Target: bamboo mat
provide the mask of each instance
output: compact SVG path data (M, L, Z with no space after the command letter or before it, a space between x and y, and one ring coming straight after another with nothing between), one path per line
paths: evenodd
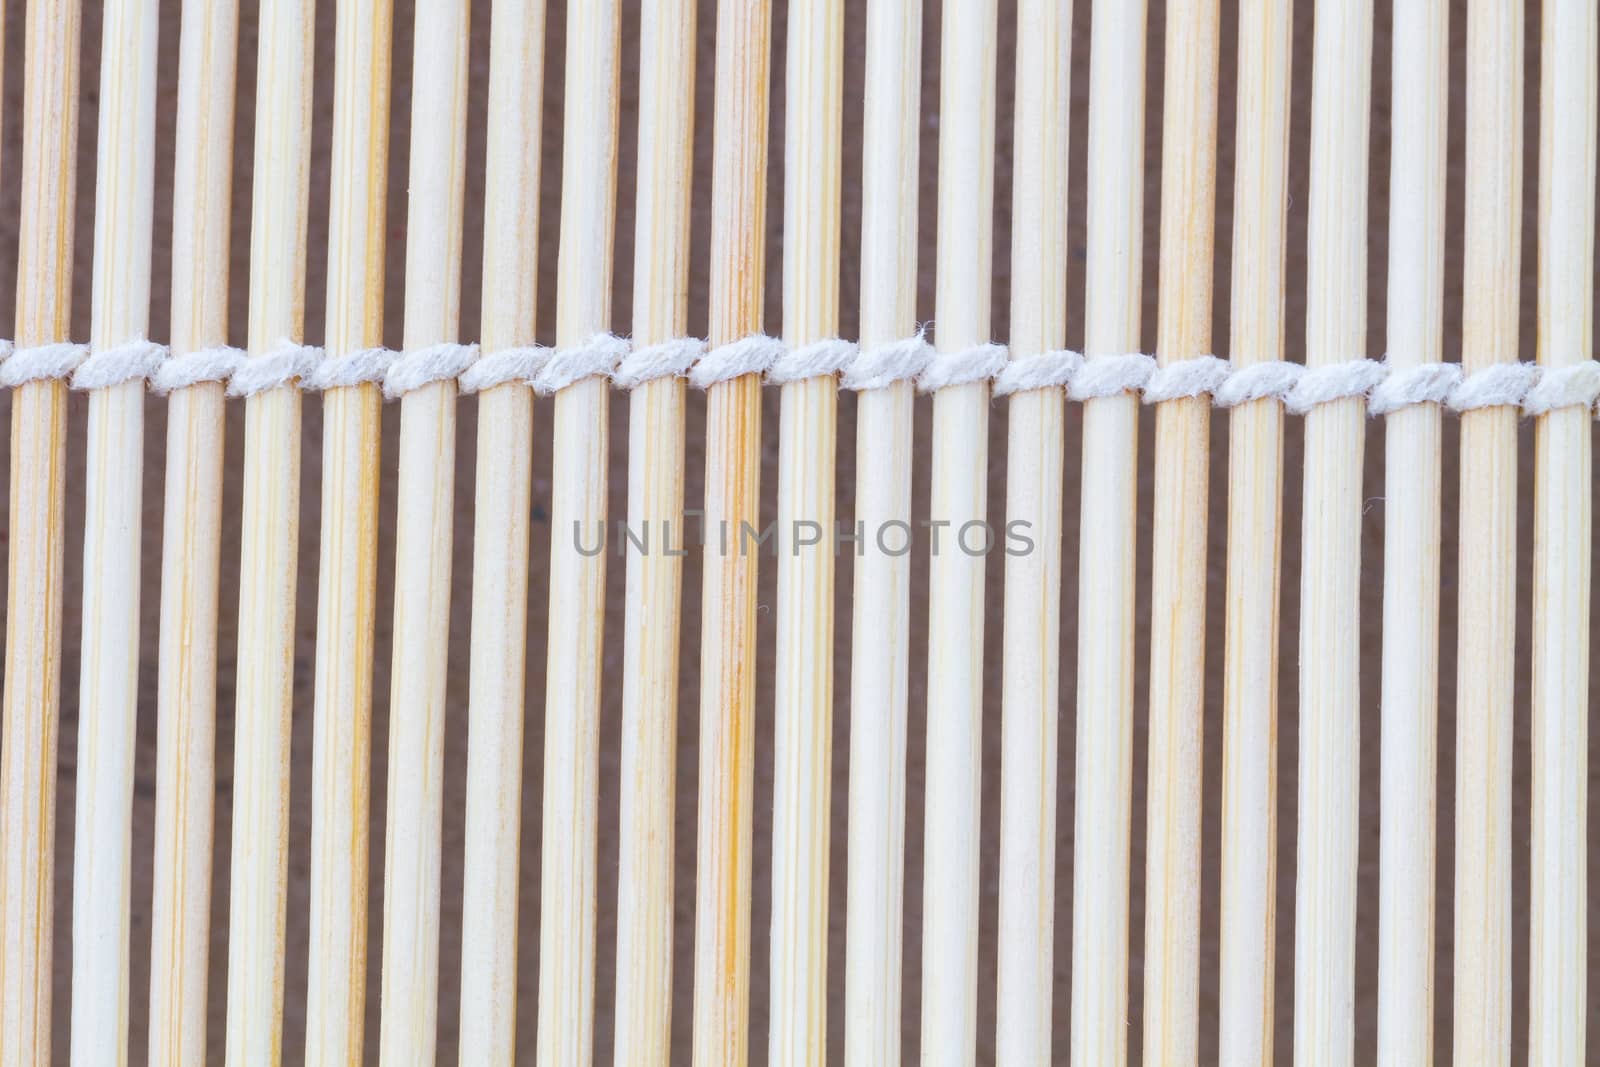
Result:
M1373 422L1367 449L1363 525L1360 862L1356 956L1356 1061L1367 1062L1376 1050L1378 693L1384 526L1382 427ZM458 999L475 402L462 402L455 486L456 532L446 742L439 1053L454 1060ZM1201 1062L1216 1058L1226 419L1212 420L1201 936ZM318 492L301 492L285 1046L293 1060L303 1043ZM148 401L140 706L133 810L132 974L147 976L154 830L156 639L166 404ZM1276 1047L1291 1048L1296 738L1295 634L1298 619L1301 430L1291 423L1284 460ZM72 394L58 823L54 1048L65 1052L68 1033L73 818L83 490L84 398ZM217 848L213 886L209 1048L220 1060L223 1026L243 406L230 405L220 604ZM1436 1042L1441 1060L1448 1055L1450 999L1458 435L1447 427L1443 465ZM1513 1059L1524 1055L1526 1031L1532 424L1524 422L1519 437L1516 753L1513 764ZM519 1052L531 1056L536 1012L540 808L544 719L539 713L549 574L531 569L527 735L524 746ZM776 568L763 565L760 596L751 1020L754 1034L766 1034ZM674 1063L688 1057L692 992L697 656L685 655L680 682L676 923L674 932ZM905 1056L918 1049L926 558L914 563L906 879ZM978 1033L980 1062L992 1061L999 830L999 632L992 624L986 644ZM601 732L599 920L594 1040L598 1062L610 1062L613 1006L620 684L607 684ZM1151 469L1142 464L1140 503L1130 1021L1140 1018ZM1303 337L1311 18L1309 4L1296 5L1287 288L1290 353ZM1374 50L1368 351L1383 352L1389 134L1389 5L1378 5ZM545 73L539 340L553 340L565 12L551 4ZM863 5L849 5L846 34L841 336L856 336ZM307 337L320 338L324 306L333 7L322 3L317 26ZM836 626L829 1000L843 998L849 626ZM462 337L477 337L488 8L473 14ZM1068 338L1082 336L1089 3L1079 1L1073 33ZM166 337L177 3L162 4L152 337ZM88 335L99 11L85 6L73 337ZM255 74L255 11L242 13L233 221L232 341L243 339ZM626 334L630 317L638 8L625 3L614 330ZM1465 17L1452 18L1445 352L1460 349ZM709 195L713 5L702 2L696 145L690 333L704 334ZM1013 3L1001 2L993 308L995 337L1007 336ZM396 5L387 278L398 295L405 254L410 5ZM1224 1L1220 91L1215 336L1225 338L1229 312L1227 285L1232 208L1235 4ZM1163 4L1151 4L1146 132L1144 338L1154 339L1159 192ZM938 6L930 4L924 26L922 213L918 319L932 318L937 115ZM376 1058L388 685L375 685L367 1058ZM10 3L6 41L0 215L0 249L16 247L22 65L21 3ZM1061 729L1055 985L1057 1034L1064 1034L1069 1006L1073 729ZM1537 91L1526 92L1521 353L1534 353ZM549 558L551 400L537 401L534 468L533 560ZM393 525L380 533L376 662L382 680L391 654ZM843 394L839 413L838 500L845 519L854 498L854 394ZM780 323L781 197L768 198L767 324L775 334ZM686 452L686 501L703 496L704 398L692 394ZM989 435L989 514L1003 515L1006 418L1004 404L994 406ZM765 392L761 489L764 515L775 514L777 391ZM605 677L620 678L623 594L618 566L607 589ZM610 443L610 514L626 514L626 419L614 415ZM303 485L320 483L321 405L307 401L303 445ZM699 634L700 561L686 559L683 633ZM1068 405L1066 501L1077 502L1080 408ZM1062 693L1069 694L1077 642L1072 596L1061 616ZM16 257L0 254L0 335L10 336ZM142 1062L149 1012L139 981L131 998L130 1050ZM783 164L782 93L774 93L770 188L778 189ZM1539 4L1527 3L1527 85L1537 87ZM1076 590L1075 503L1069 503L1062 589ZM775 3L773 85L782 85L784 3ZM849 620L850 561L839 561L835 618ZM916 456L929 455L931 403L918 400ZM397 455L398 407L384 410L384 459ZM399 346L403 301L387 301L385 342ZM843 1010L829 1010L829 1061L842 1049ZM990 620L999 620L1002 584L994 567L985 591ZM383 464L382 514L393 515L395 466ZM1600 1017L1590 922L1590 1030ZM919 468L912 503L925 513L930 474ZM1152 455L1153 416L1140 419L1141 455ZM1600 703L1600 672L1590 672L1590 705ZM1137 1063L1140 1027L1130 1026L1130 1053ZM1591 899L1600 849L1589 852Z

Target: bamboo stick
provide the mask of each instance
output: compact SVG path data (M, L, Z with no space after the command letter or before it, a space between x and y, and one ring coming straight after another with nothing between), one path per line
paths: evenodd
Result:
M463 911L460 1058L461 1064L512 1064L515 1052L519 871L532 463L533 391L523 382L508 382L483 392L479 401L475 510L465 854ZM482 299L482 345L486 354L535 342L539 202L529 191L539 189L545 3L541 0L496 3L492 13Z
M1081 1066L1124 1063L1126 1055L1129 872L1131 825L1134 586L1138 397L1127 393L1084 403L1080 556L1072 998L1072 1063ZM1142 208L1146 1L1096 7L1092 18L1089 131L1086 356L1116 355L1138 350L1142 256Z
M1167 400L1156 408L1147 815L1143 1056L1152 1063L1198 1063L1202 772L1204 737L1205 619L1210 413L1208 396ZM1191 0L1169 7L1166 39L1157 358L1162 366L1210 353L1220 11L1216 0Z
M1433 1059L1433 994L1438 642L1441 517L1441 412L1436 404L1404 408L1386 416L1385 510L1379 938L1379 1059L1385 1062L1422 1063ZM1448 9L1441 0L1419 0L1395 8L1389 250L1388 361L1396 369L1439 363L1442 347L1448 57Z
M929 575L929 646L924 860L922 1021L921 1042L927 1062L970 1063L975 1055L980 781L982 754L984 553L970 554L963 540L968 524L986 522L989 385L979 382L941 389L934 395L931 524L943 524L948 536L932 552ZM936 298L937 344L942 352L958 352L990 341L996 20L994 0L966 0L944 6L940 74L939 201Z
M28 382L12 392L3 742L0 746L0 891L4 949L0 961L0 1066L51 1063L52 907L64 537L63 524L67 385L58 379ZM80 22L80 0L29 0L25 28L25 83L22 121L23 167L19 214L16 339L18 347L67 341L70 324Z
M774 771L769 1062L822 1064L826 1053L826 979L831 758L834 542L837 379L829 374L783 384L780 399L778 515L779 554L774 729ZM784 341L794 348L836 336L838 324L843 6L841 0L821 0L789 9L785 134L784 247ZM817 542L802 546L802 528L818 532Z
M433 1064L436 1039L441 858L443 745L454 500L456 382L448 378L413 389L401 399L393 655L391 678L379 1053L384 1064ZM459 316L465 173L465 138L470 0L451 0L418 6L412 79L411 162L408 185L404 345L409 351L456 340Z
M306 1059L310 1062L359 1062L363 1056L366 985L371 728L382 395L376 382L330 389L323 394L323 462L313 734L310 947L306 992ZM392 10L390 0L356 0L337 5L325 358L337 358L382 344Z
M700 677L693 1057L696 1067L719 1064L743 1067L749 1056L750 914L755 708L755 618L758 553L745 548L742 530L759 526L761 384L759 375L749 374L710 386L706 400L706 459ZM771 0L720 0L717 10L712 199L714 205L710 251L708 340L714 346L761 332L763 315Z
M1220 890L1219 1063L1259 1066L1272 1063L1275 979L1278 638L1282 521L1283 408L1279 399L1265 398L1238 407L1230 414L1224 690L1223 825ZM1281 360L1284 352L1285 254L1292 5L1291 0L1249 0L1239 11L1237 134L1234 204L1249 207L1234 212L1229 350L1234 367Z
M1003 640L1002 750L996 1062L1048 1064L1052 1059L1053 952L1055 897L1061 559L1064 456L1064 390L1050 387L1016 394L1009 401L1006 526L1017 527L1032 541L1031 550L1006 556ZM1067 246L1067 205L1072 3L1030 0L1018 6L1010 353L1013 359L1065 346Z
M678 376L643 382L630 398L628 527L645 540L627 555L619 863L615 1063L644 1065L670 1063L674 846L678 667L682 566L686 382ZM661 0L641 8L639 150L632 336L637 347L663 342L686 335L694 106L695 8L691 0Z
M118 1062L127 1056L132 804L139 659L140 530L142 523L144 381L137 379L90 391L87 426L83 601L73 879L72 1056L83 1061ZM149 320L154 181L158 9L154 0L117 0L105 6L102 39L91 329L91 346L101 350L146 337Z
M149 1062L162 1065L201 1062L205 1058L215 776L217 638L224 441L224 384L207 381L174 391L169 397L161 576L155 848L153 874ZM236 0L186 0L180 42L174 202L186 207L173 215L171 349L176 356L227 344L235 79L239 11Z
M856 519L867 536L855 561L853 595L845 984L845 1059L853 1067L899 1062L901 1055L901 955L904 890L905 773L909 656L910 558L877 536L891 537L896 524L910 531L914 385L905 380L857 395ZM921 5L913 0L877 0L868 5L863 127L860 342L866 350L910 336L915 328L917 281L917 191L921 64Z
M1580 406L1541 415L1535 427L1535 497L1533 685L1533 756L1529 1010L1529 1063L1537 1064L1585 1063L1587 910L1586 879L1587 759L1593 482L1591 413ZM1599 20L1593 3L1550 0L1542 16L1538 359L1547 368L1566 367L1593 352L1594 231Z
M603 533L606 520L609 382L593 375L560 391L555 400L549 634L545 700L546 730L542 848L538 1054L540 1064L589 1063L592 1055L598 796L598 737L604 624L605 552L587 555L577 545ZM617 147L620 12L617 0L599 0L569 10L556 335L558 346L580 345L610 327Z
M1349 397L1317 407L1306 416L1301 578L1299 788L1296 879L1294 1057L1296 1064L1347 1063L1352 1059L1359 771L1359 582L1365 402ZM1354 359L1365 352L1368 141L1372 12L1370 1L1319 0L1315 7L1307 283L1307 365L1313 367Z
M227 1059L230 1064L278 1063L281 1054L290 734L294 673L293 647L299 507L300 393L292 383L247 398L240 578L227 1004ZM261 355L284 339L299 340L303 330L312 72L313 10L312 0L267 0L260 8L257 103L248 342L251 355Z
M1509 1063L1511 1031L1511 802L1516 576L1517 408L1505 406L1464 412L1461 418L1461 493L1459 525L1456 844L1454 1055L1464 1063ZM1467 83L1467 166L1465 195L1462 362L1466 374L1518 358L1521 212L1511 207L1521 204L1522 8L1477 0L1468 6L1468 54L1473 76Z

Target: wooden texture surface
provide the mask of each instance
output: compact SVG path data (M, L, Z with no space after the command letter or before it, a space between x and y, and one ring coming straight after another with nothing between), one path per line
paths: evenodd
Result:
M488 390L478 400L477 471L474 500L468 762L463 866L476 873L463 881L460 1055L465 1063L504 1064L515 1062L518 1016L519 915L525 719L532 472L533 394L526 384L512 381ZM541 172L541 133L534 119L542 104L545 0L500 3L493 8L483 233L481 344L484 354L534 343L540 204L525 191L538 188Z
M1593 553L1593 419L1575 406L1540 417L1535 430L1533 577L1532 753L1528 1053L1532 1065L1585 1062L1588 1004L1588 817L1590 664L1594 633L1591 604ZM1537 358L1547 368L1572 364L1593 350L1597 108L1600 104L1600 18L1593 3L1552 2L1542 8L1539 136Z
M1218 1051L1223 1062L1258 1066L1273 1063L1278 979L1276 935L1278 819L1279 635L1283 545L1284 413L1281 402L1268 398L1240 406L1229 414L1223 673L1218 1005ZM1232 234L1230 359L1239 366L1282 359L1285 353L1288 166L1292 52L1292 4L1286 0L1248 0L1239 10L1234 201L1258 205L1258 210L1234 213Z
M307 984L307 1062L359 1061L364 1049L370 837L370 784L373 686L381 445L381 387L369 383L326 391L323 395L321 517L317 604L317 651L313 687L314 716L310 944ZM328 195L329 223L325 358L338 358L383 344L385 222L392 20L391 0L340 4L336 46L332 161Z
M1433 1056L1438 691L1440 587L1442 414L1437 405L1419 405L1387 415L1384 483L1387 507L1383 559L1381 783L1380 791L1379 1020L1380 1055L1392 1062L1428 1062ZM1395 134L1389 174L1388 361L1397 368L1438 362L1442 359L1447 123L1448 4L1432 0L1396 8L1392 94Z
M23 384L11 397L8 557L3 741L0 745L0 895L5 901L0 979L0 1066L15 1067L52 1063L52 986L57 758L60 702L67 413L66 384L57 380ZM14 340L19 347L70 340L73 265L80 22L80 0L29 0L25 28L25 94L21 119L22 150Z
M131 825L139 656L139 617L145 385L137 380L91 391L86 433L83 622L80 674L79 783L74 840L72 1055L81 1062L118 1062L127 1058L132 844ZM103 32L90 345L100 350L146 337L149 324L154 181L158 8L154 0L120 0L105 7Z
M701 594L698 796L695 878L692 1055L696 1067L720 1064L742 1067L749 1058L752 881L756 711L756 610L759 552L726 548L720 531L760 527L762 395L759 377L748 375L712 386L706 395L703 527L708 533ZM717 14L711 174L712 200L721 205L711 221L707 337L711 345L728 343L763 330L766 224L771 5L767 0L719 5Z
M206 1056L212 880L222 865L214 862L217 677L225 411L224 386L213 381L175 391L168 400L160 589L156 793L149 993L149 1062L160 1065L199 1062ZM172 220L171 349L180 354L227 343L232 194L238 4L232 0L187 0L182 21L173 198L192 207Z
M1126 393L1084 402L1080 500L1072 965L1071 1061L1077 1067L1126 1063L1135 678L1135 587L1137 544L1138 396ZM1088 359L1140 351L1144 165L1143 136L1129 136L1145 122L1146 2L1132 1L1093 9L1090 51L1088 210L1084 353Z
M1000 858L995 1041L997 1062L1050 1063L1053 1047L1056 906L1058 741L1060 725L1061 570L1064 515L1065 391L1058 387L1015 394L1008 402L1006 529L1017 526L1033 549L1005 556L1004 572ZM1012 250L1011 355L1013 359L1065 347L1068 260L1067 187L1069 158L1072 4L1033 0L1018 6L1013 217L1035 219L1035 224L1015 233Z
M863 531L873 531L856 562L851 588L850 725L844 1022L846 1063L856 1067L900 1060L902 1033L904 862L906 838L906 758L910 643L911 560L884 550L897 542L877 538L879 530L893 536L901 522L909 538L913 468L914 384L904 381L857 394L855 515ZM920 6L911 0L871 4L864 56L860 345L885 345L912 335L916 327L918 220L914 209L918 173L922 35Z

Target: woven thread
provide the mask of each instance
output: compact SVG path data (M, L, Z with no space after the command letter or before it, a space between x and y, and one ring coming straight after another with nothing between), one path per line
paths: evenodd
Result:
M1295 415L1344 399L1363 399L1371 416L1383 416L1415 405L1432 404L1458 412L1509 405L1532 417L1572 407L1594 410L1600 399L1600 363L1590 359L1554 367L1518 362L1493 364L1467 376L1458 364L1433 362L1393 368L1386 360L1356 359L1311 367L1279 360L1237 366L1208 354L1160 365L1147 353L1085 356L1066 349L1009 359L1006 346L992 343L940 353L919 333L868 349L835 337L792 348L777 338L757 333L710 349L699 338L675 338L634 349L628 340L604 332L572 347L515 346L480 356L476 345L445 343L405 352L372 347L325 359L322 349L285 340L255 356L223 345L175 355L155 342L137 339L99 350L64 342L20 348L0 339L0 388L38 380L69 380L75 389L98 389L143 379L158 396L202 382L226 382L229 397L243 397L292 384L309 391L379 383L391 399L436 381L454 381L465 394L519 381L545 396L595 376L626 390L663 378L685 378L698 390L753 373L772 386L835 375L841 388L862 391L910 381L922 392L990 381L995 398L1035 389L1060 388L1075 402L1137 392L1147 404L1208 395L1222 409L1271 398Z

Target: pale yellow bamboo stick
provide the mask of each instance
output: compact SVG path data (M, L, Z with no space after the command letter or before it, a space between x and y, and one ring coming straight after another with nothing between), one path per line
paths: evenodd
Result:
M0 1066L50 1064L56 761L59 708L65 488L66 382L46 380L23 384L12 393L3 743L0 747L0 915L4 946L0 961ZM15 343L18 347L67 341L70 324L80 25L80 0L29 0L25 28L25 84L22 123L23 169L20 199Z
M1511 838L1518 408L1501 406L1462 413L1456 741L1456 840L1454 969L1454 1056L1462 1063L1509 1063L1511 1038ZM1518 358L1521 226L1521 144L1523 19L1521 6L1475 0L1468 6L1467 163L1465 185L1462 369L1467 374Z
M278 1063L281 1052L286 906L290 733L294 675L294 630L299 505L300 393L292 383L247 398L241 552L228 961L226 1056L229 1064ZM266 0L260 7L257 98L248 343L254 356L301 337L303 325L311 113L313 6L312 0Z
M1056 842L1056 787L1058 772L1060 606L1064 468L1064 390L1054 387L1018 393L1009 400L1006 529L1016 528L1029 544L1014 555L1006 538L1003 660L998 968L995 1057L1002 1063L1049 1063L1052 1059ZM1067 203L1072 3L1053 0L1026 0L1018 5L1016 103L1013 172L1010 352L1013 359L1065 347L1067 244Z
M1275 969L1278 639L1282 511L1283 408L1279 399L1265 398L1235 408L1229 417L1228 549L1225 635L1222 863L1220 887L1219 1062L1256 1067L1273 1063ZM1291 0L1246 0L1239 12L1237 124L1234 204L1250 206L1234 212L1229 357L1235 368L1282 359L1284 349L1285 253L1292 5Z
M1195 1064L1199 1057L1201 824L1204 726L1206 566L1210 421L1209 396L1167 400L1156 407L1144 955L1144 1057L1149 1063ZM1216 0L1183 0L1168 7L1166 37L1157 358L1162 365L1210 354L1220 13Z
M1295 943L1295 1063L1346 1064L1352 1060L1359 771L1359 646L1360 538L1366 403L1358 397L1317 406L1306 417L1299 659L1300 724ZM1370 0L1318 0L1315 6L1310 187L1308 222L1306 363L1312 368L1365 355L1368 144L1372 7Z
M475 511L466 815L463 890L460 1063L465 1066L513 1063L516 1031L519 870L531 495L533 391L523 382L508 382L483 392L479 401ZM481 339L485 354L534 343L539 230L536 191L540 185L540 143L545 13L545 0L501 0L492 11L488 129L485 166L485 207Z
M1532 682L1533 754L1529 1008L1529 1063L1536 1065L1586 1062L1586 831L1592 527L1592 415L1580 406L1541 415L1535 427L1534 633ZM1594 3L1583 0L1549 0L1542 15L1538 359L1548 369L1593 358L1594 238L1599 21Z
M396 566L390 708L379 1056L384 1065L434 1063L438 998L439 903L441 870L443 745L454 500L456 382L446 378L405 393L401 405L396 533ZM456 340L459 318L465 174L465 142L470 0L442 0L418 6L413 63L403 346L409 351Z
M1423 1063L1433 1060L1437 709L1441 463L1441 412L1435 403L1404 408L1386 416L1385 517L1381 775L1378 1040L1380 1062ZM1415 0L1395 6L1389 251L1388 362L1396 369L1440 362L1442 351L1448 42L1448 10L1443 0Z
M628 529L643 541L627 540L621 789L614 1063L667 1065L670 1055L678 664L682 575L686 382L671 376L641 384L630 398ZM687 329L687 291L690 244L689 219L694 113L695 6L692 0L656 0L641 7L636 234L634 249L633 341L641 347L684 336Z
M774 683L774 770L769 1061L775 1064L823 1063L826 1051L828 883L831 794L832 663L837 379L829 374L782 385L779 428L777 661ZM819 0L789 8L785 133L784 248L784 340L793 348L834 337L838 326L843 5L841 0Z
M986 556L966 549L970 523L986 523L989 385L978 382L940 389L934 396L930 522L943 530L930 559L926 797L924 803L923 979L921 1041L924 1063L970 1063L975 1054L978 902L979 817L982 746L984 581ZM936 339L941 352L957 352L989 342L994 140L996 9L994 0L961 0L943 6L941 37Z
M758 552L744 547L742 529L759 527L761 381L752 373L710 386L706 401L706 471L702 526L705 537L701 630L693 1060L697 1067L720 1064L742 1067L749 1055L750 915L755 709L755 622ZM715 346L761 332L763 315L771 0L720 0L717 11L713 152L708 341Z
M159 1065L200 1063L205 1058L215 777L216 682L221 510L224 445L224 385L208 381L174 391L168 399L167 454L163 519L157 732L155 859L153 868L149 1062ZM185 0L180 40L174 202L186 207L173 215L171 349L176 356L227 344L235 74L239 14L237 0Z
M845 976L845 1059L853 1067L901 1061L901 986L905 813L905 766L909 662L910 555L911 510L913 383L901 381L857 395L856 520L866 537L854 565ZM917 281L917 184L919 151L922 9L917 0L874 0L867 9L863 131L860 344L867 349L909 337L915 328Z
M366 985L371 726L382 395L376 383L328 389L323 395L323 454L316 664L314 673L310 943L306 996L306 1061L358 1063L362 1058ZM338 5L335 43L332 168L330 183L326 359L382 345L392 11L390 0L352 0Z
M1071 1055L1076 1067L1124 1063L1127 1037L1128 901L1131 830L1135 523L1139 398L1127 393L1084 403L1080 553ZM1114 356L1139 350L1140 333L1146 1L1131 0L1123 4L1096 6L1092 17L1089 128L1086 356Z
M83 595L73 879L71 1056L81 1062L119 1062L127 1057L132 806L139 654L140 536L142 521L144 381L137 379L90 392L87 425ZM159 12L155 0L112 0L103 12L90 345L99 350L146 337L149 320L155 148L155 113Z
M607 514L609 381L593 375L561 390L555 399L552 489L552 519L541 884L538 1058L541 1065L590 1063L592 1055L598 796L598 738L602 668L606 552L584 553L578 547L603 537ZM598 0L569 9L556 334L558 346L579 346L610 327L618 124L620 10L617 0Z

